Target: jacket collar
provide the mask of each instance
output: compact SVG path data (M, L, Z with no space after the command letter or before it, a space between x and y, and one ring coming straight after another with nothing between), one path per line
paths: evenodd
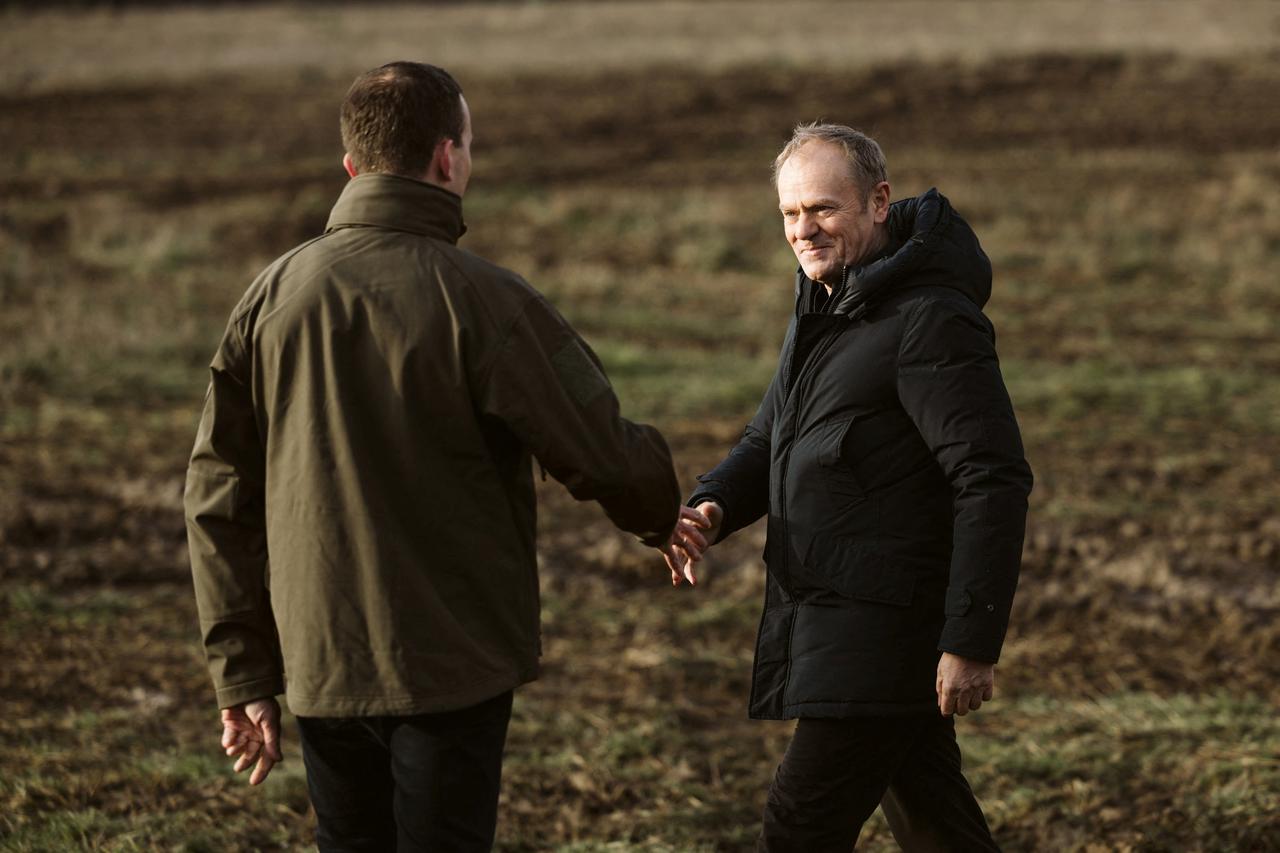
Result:
M957 290L980 308L987 302L991 291L991 265L971 228L953 209L946 198L934 188L922 195L894 202L890 207L888 220L889 242L886 252L865 265L845 268L838 302L831 313L857 320L890 293L905 287L937 285ZM798 294L806 287L816 287L799 269L797 273Z
M357 226L372 226L420 234L454 244L467 229L462 216L462 200L460 196L429 183L390 174L368 174L356 176L348 182L333 208L326 227L326 232L341 228Z

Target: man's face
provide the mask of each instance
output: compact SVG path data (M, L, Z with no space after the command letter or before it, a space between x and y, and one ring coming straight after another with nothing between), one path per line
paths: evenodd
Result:
M455 144L452 148L452 154L453 174L450 189L458 195L463 195L468 184L472 166L471 153L471 146L473 138L471 115L465 97L460 96L463 115L463 127L460 143Z
M786 236L806 276L829 286L839 283L845 266L857 265L878 250L880 237L875 227L886 220L890 187L883 182L873 189L870 200L865 199L852 178L844 151L840 146L820 141L811 141L804 144L785 161L778 172L777 187Z

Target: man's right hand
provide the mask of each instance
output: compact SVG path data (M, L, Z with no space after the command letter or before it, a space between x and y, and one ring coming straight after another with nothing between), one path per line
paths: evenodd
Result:
M250 701L221 711L223 729L221 743L228 757L236 758L233 772L240 773L254 765L249 781L250 785L257 785L264 781L274 765L284 759L279 745L280 735L280 708L274 697Z
M717 541L723 519L723 509L716 502L704 501L695 508L682 507L677 525L667 545L661 549L672 576L673 586L678 586L682 578L687 579L690 585L697 585L694 563L701 560L703 553Z

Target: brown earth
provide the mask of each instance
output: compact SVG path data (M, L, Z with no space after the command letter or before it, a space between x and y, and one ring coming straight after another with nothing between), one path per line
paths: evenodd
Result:
M1042 56L983 65L897 65L839 75L794 68L692 74L681 70L464 80L477 120L477 194L491 194L468 247L552 278L583 258L616 274L649 267L681 276L681 257L645 238L582 250L570 226L532 226L502 206L520 193L570 193L589 212L600 198L765 187L772 154L795 120L819 116L871 130L888 150L899 185L956 187L980 233L1014 233L992 253L1010 285L993 306L1020 413L1038 479L1020 589L1002 670L1004 696L1083 699L1140 690L1163 698L1223 691L1280 705L1280 435L1276 332L1280 110L1274 108L1280 56L1199 62L1175 57ZM130 288L129 271L77 253L95 210L157 222L218 206L264 212L213 218L208 237L225 283L192 299L213 316L174 355L183 377L166 385L144 368L118 379L91 352L77 378L106 372L101 385L70 388L56 365L8 359L0 386L0 487L0 678L6 747L76 742L74 718L84 707L127 709L158 737L188 750L206 746L213 720L195 640L180 507L181 480L206 359L231 298L257 264L319 230L340 182L334 106L345 81L317 78L237 80L1 98L0 244L51 264L45 287ZM725 798L760 789L786 730L741 723L760 574L761 530L751 530L714 551L698 599L659 599L669 615L646 613L665 583L652 554L616 538L593 507L576 507L554 483L543 487L542 552L548 611L547 675L532 691L535 716L639 706L666 694L676 724L694 733L714 731L728 715L752 749L688 771ZM504 801L510 850L586 840L647 821L645 789L601 780L589 766L541 776L517 765ZM178 783L159 793L109 772L110 749L86 764L60 749L48 772L101 783L32 785L9 797L11 831L60 808L95 808L114 815L199 805L201 794ZM687 485L726 451L752 407L727 412L648 412L670 435ZM58 320L34 273L10 270L0 282L6 337ZM778 286L749 228L734 251L688 287L688 304L717 306L717 279L754 275L763 289ZM1076 843L1054 829L1075 820L1062 815L1000 827L1020 850ZM1276 814L1240 823L1241 845L1275 850ZM1226 269L1217 295L1171 259L1194 249L1205 270ZM278 816L287 838L305 837L305 797L292 795ZM1139 799L1107 805L1144 826L1172 807ZM566 308L595 339L616 333L605 320L592 328L590 295ZM751 358L773 334L753 332L715 344ZM659 324L618 335L644 348L671 342ZM1129 226L1151 246L1106 245L1104 230ZM1159 850L1158 833L1133 838L1117 827L1097 837ZM242 794L223 780L209 796L230 813ZM754 807L740 801L719 818L749 822ZM513 745L536 751L535 733ZM1220 258L1228 242L1243 261ZM645 765L643 749L620 758ZM715 848L739 849L728 835Z
M849 112L828 116L873 130L886 147L945 149L950 156L1035 145L1036 153L1125 149L1189 151L1206 160L1265 149L1280 137L1280 111L1271 108L1270 87L1280 69L1274 60L1239 64L1047 56L990 66L892 67L827 80L809 71L742 71L690 81L678 72L527 79L518 87L486 78L467 84L477 114L481 186L720 184L760 180L770 153L794 116L818 115L827 104L856 104ZM1241 514L1227 506L1150 522L1139 517L1054 523L1033 516L1015 633L1073 638L1059 666L1037 668L1044 678L1116 669L1134 686L1188 690L1216 677L1279 696L1275 665L1258 667L1260 653L1276 648L1274 573L1280 566L1280 519L1269 506ZM20 167L0 182L4 196L50 200L123 190L138 204L161 211L211 199L338 186L333 171L332 86L295 84L270 90L230 79L211 86L3 99L5 149L53 157L65 153L119 165L100 174L36 174ZM2 529L4 576L68 585L148 583L183 573L183 533L177 511L182 447L156 447L167 461L168 479L86 484L78 478L27 480ZM1061 460L1073 447L1032 446L1032 459L1069 473L1072 488L1139 495L1205 487L1224 498L1270 491L1276 475L1276 436L1235 447L1234 459L1169 466L1157 447L1128 440L1094 448L1090 459ZM222 236L242 251L268 255L316 231L325 209L301 220L243 224ZM738 427L679 425L682 455L692 472L714 462ZM66 220L55 216L3 225L21 239L54 253L69 240ZM203 161L238 145L250 165L211 176ZM1071 332L1029 321L1028 350L1038 341L1071 340ZM1169 635L1157 643L1128 644L1128 625ZM19 442L3 450L10 473L25 469ZM1280 367L1280 347L1260 340L1264 367ZM502 251L491 231L472 249ZM573 249L555 241L543 249L557 260ZM1187 647L1178 664L1161 664L1170 649ZM623 253L613 259L619 267L648 260ZM549 513L548 535L556 535L558 513ZM1074 636L1079 625L1089 625L1089 638Z

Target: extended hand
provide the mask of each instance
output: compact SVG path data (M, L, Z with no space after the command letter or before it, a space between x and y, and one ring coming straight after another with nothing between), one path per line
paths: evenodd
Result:
M964 715L979 708L984 701L989 701L994 694L995 682L994 664L970 659L944 652L938 664L936 686L939 708L944 717L953 714Z
M714 502L706 501L694 508L682 507L677 525L668 544L661 550L672 575L673 586L678 586L683 576L692 585L697 585L694 563L701 560L703 554L718 538L723 517L723 509Z
M237 759L233 769L238 774L257 762L249 779L250 785L258 785L265 779L274 765L283 760L279 744L280 730L280 707L274 698L255 700L221 710L223 729L221 743L227 755Z

